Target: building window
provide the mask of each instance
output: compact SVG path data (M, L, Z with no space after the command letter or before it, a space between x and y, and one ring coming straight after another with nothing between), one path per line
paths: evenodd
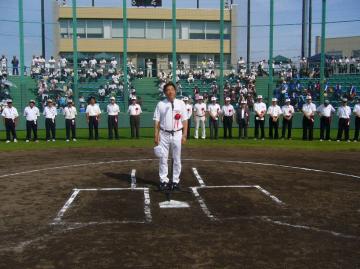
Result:
M112 23L112 34L111 32L112 38L122 38L123 36L123 21L119 20L113 20Z
M69 20L60 20L59 22L60 28L60 32L61 38L69 38Z
M163 39L164 23L163 21L147 21L147 27L146 38L149 39Z
M102 38L104 37L103 30L103 21L101 20L88 20L87 23L87 38Z
M353 50L352 56L356 58L360 57L360 50Z
M86 20L78 20L77 23L77 34L78 38L86 38ZM73 32L72 29L72 23L73 22L69 23L69 37L73 38L72 37Z
M219 29L220 31L219 23L215 22L207 22L206 25L206 39L220 39L220 38Z
M129 22L129 38L145 38L145 27L146 21L138 20L132 20L130 21Z
M166 21L165 24L164 39L172 39L172 22L170 21ZM176 26L176 39L181 39L180 31L181 27L181 22L179 21L177 21Z
M190 22L190 33L189 38L192 39L205 39L205 22Z

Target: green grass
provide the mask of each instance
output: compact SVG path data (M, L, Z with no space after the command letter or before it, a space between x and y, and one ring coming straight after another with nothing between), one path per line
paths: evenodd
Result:
M130 139L130 132L129 128L119 129L120 135L120 140L107 140L107 129L100 129L100 139L97 141L94 140L90 141L87 139L88 135L87 129L77 129L78 142L65 142L65 129L57 130L57 142L48 142L44 141L45 133L44 129L39 131L39 143L30 142L25 144L25 131L18 131L17 133L19 142L6 144L5 142L5 131L1 132L0 137L0 151L15 151L38 150L42 150L62 148L68 149L75 148L107 148L120 148L124 147L131 148L153 148L153 128L142 128L140 132L141 136L140 140L134 139ZM220 136L219 140L214 140L206 139L207 140L198 139L200 140L190 139L185 147L196 148L208 147L229 148L233 147L254 149L269 148L289 150L330 151L360 151L360 143L332 142L325 141L321 143L318 139L319 135L319 130L314 130L315 141L301 141L302 129L293 129L293 140L271 140L267 139L263 141L253 139L253 129L249 130L250 139L244 140L237 140L238 131L234 128L234 138L231 140L222 140L222 129L220 129ZM333 130L331 134L332 139L336 136L336 130ZM350 137L353 138L353 132L350 132ZM207 130L207 135L209 138L209 130Z

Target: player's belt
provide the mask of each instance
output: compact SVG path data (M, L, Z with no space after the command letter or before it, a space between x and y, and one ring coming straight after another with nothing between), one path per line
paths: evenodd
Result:
M160 130L168 133L172 135L173 137L175 133L179 131L182 131L183 129L183 128L176 130L167 130L160 128Z

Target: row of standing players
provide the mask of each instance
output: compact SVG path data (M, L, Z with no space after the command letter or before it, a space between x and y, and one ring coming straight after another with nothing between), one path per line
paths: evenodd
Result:
M215 96L211 98L211 103L207 107L200 95L195 105L190 105L188 97L182 98L186 105L189 126L187 135L190 139L190 131L191 117L193 116L195 124L194 138L199 139L199 126L202 130L201 138L206 139L205 121L207 116L209 117L210 139L218 139L219 119L223 120L224 138L232 138L232 125L235 120L239 128L239 138L248 138L247 132L250 118L250 112L245 101L240 102L239 106L235 108L230 104L230 98L225 98L225 105L221 108ZM345 140L349 142L349 133L351 113L355 114L355 128L354 141L358 141L360 124L360 97L352 112L345 99L342 100L342 105L338 108L337 112L327 100L317 108L313 102L310 95L306 97L307 102L302 107L303 117L303 140L313 140L314 117L317 113L320 118L320 140L330 140L330 128L332 115L336 112L339 119L338 124L338 132L336 140L340 141L345 132ZM264 125L266 113L269 117L269 139L279 139L279 124L280 116L283 116L282 123L282 138L292 139L292 124L294 109L287 98L286 104L280 108L277 104L277 98L272 98L272 104L267 108L263 100L261 94L254 105L255 119L255 139L265 139ZM30 141L32 131L34 141L38 141L37 130L38 123L37 119L40 115L39 109L35 105L35 101L31 100L23 112L26 119L26 142ZM89 131L89 139L99 139L98 128L101 112L94 97L91 97L86 110L86 114ZM12 106L12 100L8 100L8 105L2 112L6 129L6 141L10 143L10 133L14 141L17 142L16 125L19 115L16 108ZM46 136L47 141L56 141L56 122L57 110L52 101L49 99L43 113L45 118ZM68 99L68 106L64 108L63 113L65 118L66 134L66 141L76 141L76 121L77 111L72 101ZM110 97L110 103L107 107L108 119L108 139L119 139L118 126L118 115L120 110L114 97ZM141 106L135 102L137 97L133 96L128 111L130 116L131 138L139 138Z
M36 142L38 142L38 118L40 115L40 111L35 105L35 100L30 100L28 105L24 110L24 116L26 119L26 142L30 142L32 133L33 133L32 139ZM2 112L6 129L6 142L10 143L12 138L13 142L17 142L16 127L19 116L17 109L12 104L12 100L8 99L7 102L7 107L4 108ZM86 116L89 132L89 139L99 140L98 126L100 121L101 111L94 97L91 97L88 105L86 109ZM47 105L44 109L43 114L45 118L46 138L47 142L56 141L56 124L57 110L51 99L47 99ZM65 119L66 135L66 141L77 141L76 136L76 121L77 111L71 99L67 101L68 105L63 110L63 114ZM108 129L109 139L119 139L118 126L118 116L120 109L116 102L115 98L111 96L110 101L107 107L108 121ZM128 114L130 115L131 135L132 138L140 138L140 115L142 112L140 105L136 103L136 98L135 96L131 98L131 103L128 109Z
M211 103L207 106L203 101L203 97L199 96L197 102L193 107L189 102L189 98L183 97L188 113L189 125L187 137L190 138L190 120L193 112L195 124L194 138L199 139L199 126L202 130L201 136L202 140L206 138L205 122L207 115L209 119L210 135L210 139L218 139L218 129L219 117L223 121L224 139L232 138L232 125L235 120L239 128L239 138L247 138L247 130L249 125L250 113L246 101L240 101L240 105L235 108L230 104L231 99L228 96L225 100L225 105L221 108L216 101L216 97L211 97ZM306 96L306 102L302 108L303 118L302 122L303 132L302 140L313 140L314 119L316 114L320 117L320 140L331 140L330 135L330 131L332 116L336 113L339 119L338 124L338 131L336 140L341 141L344 132L345 140L349 142L349 136L350 122L352 111L355 116L355 128L354 141L357 142L359 138L360 118L360 97L357 103L352 110L347 104L347 99L342 99L342 104L336 111L327 99L318 108L312 101L311 96ZM279 126L280 116L282 116L282 138L292 139L292 124L294 113L294 108L290 103L290 99L286 99L285 105L281 107L277 105L277 99L273 98L272 103L268 108L262 100L262 96L258 94L257 101L254 105L255 121L255 139L264 139L265 135L264 126L266 113L269 117L269 139L279 139Z

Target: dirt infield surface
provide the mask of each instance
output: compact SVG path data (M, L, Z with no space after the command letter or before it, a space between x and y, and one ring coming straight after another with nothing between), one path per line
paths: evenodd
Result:
M165 194L157 191L158 177L158 162L149 149L119 149L51 149L44 151L1 153L0 180L0 268L12 269L19 268L237 268L360 268L360 169L358 152L328 153L301 151L246 149L237 148L221 150L208 148L196 149L184 149L183 156L182 191L171 195L170 199L187 202L190 208L159 209L159 202L167 201ZM135 168L136 190L130 190L131 172ZM200 178L195 176L193 168L199 173Z

